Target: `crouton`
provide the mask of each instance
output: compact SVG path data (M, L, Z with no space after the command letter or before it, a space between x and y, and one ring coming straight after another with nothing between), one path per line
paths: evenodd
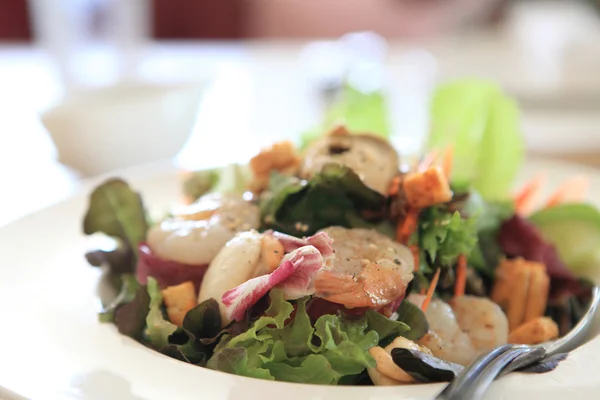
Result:
M294 147L292 143L288 141L282 141L274 144L270 147L262 150L259 154L253 157L250 161L250 166L255 175L260 176L268 175L272 170L282 171L280 170L288 169L292 166L298 166L300 163L300 158L296 155Z
M506 313L510 330L514 330L524 323L543 316L547 305L550 281L545 265L541 263L528 261L521 258L510 260L503 260L496 270L496 277L491 297Z
M196 293L194 285L190 280L181 284L174 286L169 286L161 291L167 309L167 313L170 321L177 326L182 326L184 318L188 311L195 307L197 304Z
M402 182L402 187L404 191L408 205L413 208L422 209L433 205L447 202L451 200L452 194L448 181L439 167L432 167L421 173L407 173Z
M557 338L559 334L558 325L551 319L547 317L539 317L523 324L509 334L508 342L514 344L526 344L530 345L543 343Z

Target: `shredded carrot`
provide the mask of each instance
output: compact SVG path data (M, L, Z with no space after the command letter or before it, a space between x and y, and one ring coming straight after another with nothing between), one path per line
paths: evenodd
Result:
M546 180L546 175L539 174L526 184L520 191L516 193L514 197L515 203L515 208L517 213L524 214L528 212L535 199L539 193Z
M392 197L397 195L400 189L401 180L399 176L397 176L393 178L391 184L390 183L390 188L388 192L389 196Z
M401 243L406 244L409 240L412 234L416 231L418 222L419 210L415 209L409 209L403 221L398 224L396 232L396 240Z
M467 260L465 255L460 255L458 258L458 262L456 272L456 279L454 296L457 297L463 296L465 294L467 271Z
M414 245L410 245L409 248L413 256L414 264L414 272L415 272L419 271L420 265L420 259L419 250L418 246Z
M434 163L438 156L439 152L436 150L432 150L432 151L425 155L418 165L417 170L417 172L423 172L425 171Z
M439 280L441 268L438 268L430 284L425 298L422 304L421 308L424 313L427 309L431 301Z
M544 208L550 208L569 201L574 202L580 201L584 198L590 183L588 178L583 176L578 176L570 179L565 182L553 193L545 204Z
M443 169L444 175L449 181L452 172L452 168L454 159L454 147L455 146L451 145L444 151L442 171Z

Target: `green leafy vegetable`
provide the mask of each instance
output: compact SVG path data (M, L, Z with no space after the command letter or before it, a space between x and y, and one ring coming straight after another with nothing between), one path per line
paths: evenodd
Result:
M368 321L369 327L379 333L379 341L385 341L388 339L392 340L398 336L404 336L404 334L410 331L411 327L401 320L392 320L377 312L372 310L370 310L366 313Z
M139 243L145 240L148 227L147 218L141 196L130 188L127 183L120 179L110 179L99 186L91 193L89 206L83 224L84 233L89 235L99 232L120 240L127 249L136 249Z
M323 122L313 129L305 133L301 137L300 147L304 149L313 141L331 129L336 125L343 124L348 128L350 132L368 132L379 135L385 138L389 137L390 133L390 125L388 117L387 104L384 94L380 91L376 91L367 93L357 89L347 84L343 88L338 98L333 103L330 108L325 111Z
M518 106L494 83L481 80L458 80L439 86L434 95L431 108L431 129L427 145L428 149L446 149L450 144L454 146L454 161L452 179L454 184L464 188L471 186L480 192L485 199L504 199L508 197L510 189L524 156L524 140L520 130Z
M503 254L502 250L497 240L497 236L500 228L503 222L511 218L514 214L514 203L511 201L497 202L487 202L481 197L477 191L473 190L469 193L469 197L461 212L464 215L470 216L475 220L475 224L477 232L477 244L469 259L469 264L479 272L489 278L493 278L495 268Z
M169 342L169 336L177 330L177 326L166 320L163 315L162 306L163 300L161 291L156 280L152 277L148 277L147 288L150 299L149 310L146 320L147 328L147 335L149 343L153 345L156 349L161 349L168 346Z
M221 315L219 309L219 305L217 301L213 299L208 299L198 305L186 313L183 322L183 328L196 338L212 338L218 335L221 330Z
M422 338L429 330L429 325L424 313L421 308L408 301L403 301L392 317L397 321L401 321L409 327L409 331L399 334L402 336L410 340L416 341Z
M477 243L476 228L476 218L471 218L463 219L458 211L451 212L441 207L436 206L427 208L422 211L419 219L418 234L418 242L420 250L426 253L429 259L436 265L447 267L454 266L459 255L464 254L468 257L471 253Z
M573 271L582 276L594 277L600 264L600 212L596 207L586 204L564 204L538 211L529 218L539 229L543 237L556 247L562 261Z
M368 349L377 344L379 339L377 332L370 329L366 317L356 320L337 315L324 315L312 324L306 311L307 298L301 299L295 302L296 309L293 318L294 305L284 300L281 292L273 289L270 293L271 303L264 316L255 321L248 330L234 337L226 336L222 338L207 366L217 370L266 379L274 379L294 382L336 384L343 376L358 375L367 367L375 365L374 359L368 354Z
M464 368L463 366L442 360L436 357L423 352L401 348L396 348L391 351L393 361L397 365L417 381L425 383L436 382L451 382Z
M149 309L150 299L146 286L139 286L135 293L135 295L131 301L118 307L115 312L115 316L114 321L120 333L139 340L142 339L145 326L146 326L146 316Z
M110 272L117 274L123 274L133 272L135 268L135 253L131 248L121 245L111 250L106 250L100 249L91 251L85 254L86 259L90 265L98 267L107 266Z
M145 318L146 330L145 340L154 348L164 354L183 361L199 365L203 365L211 355L218 339L229 330L221 330L221 317L218 303L213 299L208 299L187 312L184 318L182 327L178 327L164 318L162 307L163 300L161 292L155 279L149 276L147 292L149 296L149 309Z
M118 295L111 303L104 307L102 311L99 314L99 322L113 322L114 320L116 309L122 305L129 303L133 300L140 286L140 285L134 275L128 274L123 274L121 277L121 289Z
M247 165L232 164L221 168L216 168L191 172L189 176L183 181L183 193L193 202L204 194L211 193L242 194L247 190L251 177L251 173Z
M269 189L260 200L260 205L264 226L297 236L310 235L323 228L336 225L349 228L356 227L370 227L376 229L383 229L387 234L391 230L379 221L371 221L364 217L364 212L381 213L386 199L380 194L366 187L357 175L350 169L344 166L336 164L328 164L308 182L275 174L271 176Z

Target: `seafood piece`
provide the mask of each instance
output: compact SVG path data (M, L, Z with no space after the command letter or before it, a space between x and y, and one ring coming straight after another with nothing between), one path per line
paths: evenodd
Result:
M435 356L447 361L463 365L468 365L481 354L499 345L506 344L508 339L508 325L507 318L498 305L487 299L473 296L460 296L452 300L450 304L437 299L432 300L425 313L431 330L417 343L430 349ZM412 294L407 299L416 305L421 306L425 296Z
M366 134L349 134L345 128L339 126L330 134L318 140L307 149L304 160L300 169L300 176L305 179L309 179L314 175L320 172L325 164L331 163L342 164L352 169L368 187L382 194L386 195L393 178L398 173L399 165L398 155L393 147L385 140L377 136Z
M208 267L199 292L198 303L211 298L218 300L224 326L233 320L242 319L246 310L254 304L269 290L276 286L282 289L287 299L295 299L315 293L314 282L317 271L325 267L333 255L330 239L323 233L301 239L275 232L268 232L261 234L255 231L239 233L223 247Z
M260 215L258 207L235 195L224 195L215 193L203 196L190 206L180 210L176 210L175 215L152 227L149 231L147 237L147 244L155 255L165 260L171 260L190 265L206 265L210 263L219 251L237 232L245 231L258 228L260 223Z
M367 371L374 384L380 386L389 386L406 384L416 382L411 376L395 364L391 356L391 350L398 348L403 348L411 350L415 350L431 354L431 352L428 348L421 346L410 340L403 337L397 337L393 342L384 348L377 346L369 349L369 353L375 358L377 364L377 368L367 368Z
M521 258L510 260L503 260L496 270L496 278L490 299L500 305L507 315L511 331L528 322L543 316L547 305L550 287L550 279L547 273L545 264L531 261L527 261Z
M373 230L367 229L349 229L338 227L332 227L321 230L332 238L335 257L331 266L321 272L315 283L316 291L315 295L331 302L341 304L349 308L364 307L379 308L391 303L404 296L408 283L413 279L413 259L412 254L408 248Z

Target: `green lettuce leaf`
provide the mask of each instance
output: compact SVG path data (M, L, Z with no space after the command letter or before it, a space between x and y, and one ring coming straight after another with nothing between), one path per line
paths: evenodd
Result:
M379 342L378 332L370 330L367 318L350 319L340 315L324 315L312 324L306 311L307 297L293 303L284 300L282 291L272 290L270 294L270 306L265 315L254 322L247 331L232 337L228 335L223 337L207 364L209 368L242 375L294 382L336 384L343 376L358 375L367 367L374 366L375 362L367 350Z
M138 290L141 286L134 275L130 274L124 274L120 276L121 284L121 288L119 294L107 305L103 307L98 316L100 322L114 322L115 312L118 307L131 302L134 298Z
M419 219L418 234L418 238L412 240L418 240L419 248L427 254L428 258L433 264L446 267L450 267L454 265L459 255L464 254L469 257L477 244L476 218L469 218L463 219L458 211L452 212L442 207L434 206L423 210Z
M149 343L157 349L161 349L169 345L169 337L177 330L177 326L166 320L163 315L162 306L163 300L161 291L156 280L152 277L148 277L147 286L148 293L150 298L149 311L146 318L146 324L147 326L146 333Z
M221 168L217 168L195 171L191 172L189 176L183 181L183 193L189 200L194 201L203 195L209 193L243 194L247 189L252 176L248 166L246 165L232 164Z
M365 186L356 174L350 169L344 166L336 164L326 164L320 173L316 175L308 182L275 174L271 176L269 189L260 199L260 206L264 227L278 230L285 233L298 236L310 235L325 227L337 225L349 228L358 227L378 229L390 235L389 224L381 224L381 221L371 221L364 217L364 212L381 213L385 203L385 197Z
M504 199L508 197L513 182L524 156L524 140L520 128L520 118L517 104L510 98L494 83L482 80L458 80L440 86L435 92L431 107L431 129L427 145L427 149L446 149L450 144L454 146L454 162L452 176L453 183L463 188L470 186L478 190L485 199Z
M323 122L313 129L302 134L300 140L300 148L304 149L314 141L338 124L344 124L350 132L364 133L367 132L379 135L385 138L389 137L391 131L385 95L380 91L376 91L367 93L359 90L347 84L343 88L339 96L325 112Z
M497 241L497 235L503 222L514 216L514 203L511 201L505 201L487 202L481 197L477 191L473 190L469 193L469 197L461 212L463 215L467 215L474 219L477 232L477 244L469 258L469 265L473 267L476 271L490 278L493 278L495 269L503 253Z
M140 242L145 240L148 227L147 215L140 194L132 190L125 181L118 179L111 179L98 186L91 194L88 209L84 218L83 229L85 234L90 235L99 232L120 240L127 250L133 253L133 259L135 259L135 250ZM133 263L129 272L133 272L135 263ZM124 272L120 270L115 272Z
M145 286L139 286L135 293L134 297L128 302L116 308L114 322L120 333L139 340L143 338L143 334L146 323L146 316L149 310L150 298Z
M218 303L213 299L209 299L199 304L187 312L184 318L182 326L178 327L170 322L164 317L162 307L163 300L162 295L155 279L149 276L147 291L149 298L149 310L146 306L147 314L145 321L146 329L144 341L165 355L193 364L204 365L213 352L219 338L228 332L229 328L221 330L221 317Z
M398 334L410 340L416 341L422 338L429 330L429 325L424 313L421 308L408 301L403 301L392 317L390 319L397 321L402 322L409 327L409 330Z

